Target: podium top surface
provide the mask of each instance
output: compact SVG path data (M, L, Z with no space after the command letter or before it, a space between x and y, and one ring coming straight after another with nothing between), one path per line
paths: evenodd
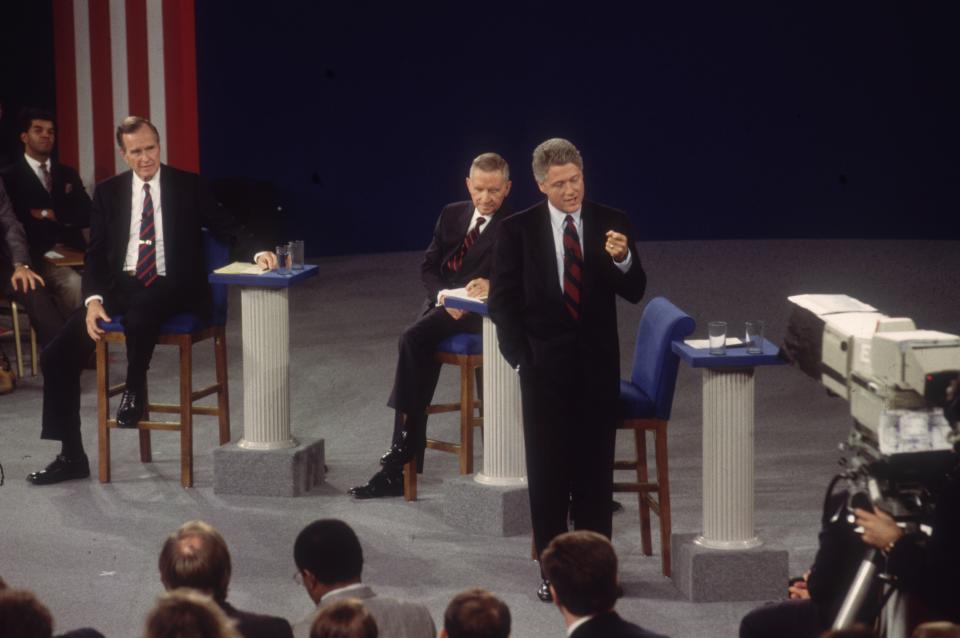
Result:
M693 368L745 368L766 365L781 365L786 363L779 355L779 347L765 338L763 344L763 352L759 354L748 353L745 346L727 346L725 355L711 355L708 348L698 348L692 347L681 341L672 341L672 350Z
M213 272L208 275L208 281L212 284L238 285L252 287L277 288L288 288L295 284L318 274L318 266L314 264L306 264L302 270L292 271L288 274L280 274L275 270L256 275L236 274L221 274Z
M488 316L489 312L487 304L482 301L474 299L464 299L460 297L445 297L443 305L447 307L471 312L483 316Z

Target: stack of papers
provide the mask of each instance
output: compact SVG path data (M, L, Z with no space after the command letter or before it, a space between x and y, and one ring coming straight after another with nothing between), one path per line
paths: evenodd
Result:
M239 262L235 262L214 270L216 274L239 275L260 275L270 271L254 263Z
M683 342L690 347L698 349L709 349L709 339L688 339ZM733 347L746 345L746 342L742 339L735 337L727 337L725 341L725 347Z
M452 298L457 298L469 301L479 302L482 303L486 301L486 297L472 297L468 295L466 288L459 288L455 289L446 289L442 290L438 293L437 304L442 306L442 300L447 297Z

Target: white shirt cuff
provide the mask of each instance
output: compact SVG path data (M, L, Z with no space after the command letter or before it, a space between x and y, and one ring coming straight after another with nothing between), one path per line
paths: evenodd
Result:
M94 300L98 300L102 305L103 301L103 297L100 295L91 295L84 300L84 306L87 307L89 306L90 302Z
M616 262L614 259L614 264L622 273L626 273L629 269L631 265L632 261L632 255L629 249L626 258L621 262Z

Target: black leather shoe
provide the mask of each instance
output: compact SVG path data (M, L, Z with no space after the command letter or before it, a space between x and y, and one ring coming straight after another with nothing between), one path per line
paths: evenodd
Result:
M550 591L549 582L547 579L543 579L537 591L537 596L541 601L550 603L554 600Z
M611 510L614 514L623 510L623 505L619 502L616 500L612 500L611 503Z
M412 436L405 431L400 434L399 440L380 458L380 464L384 466L390 466L401 467L413 459L416 454L416 447L413 443Z
M136 428L138 423L143 415L144 407L143 393L130 390L125 390L122 396L116 418L118 428Z
M43 470L31 473L27 477L27 481L35 485L49 485L69 480L86 478L90 477L89 465L87 457L83 456L76 459L69 459L62 455L58 455L55 460Z
M386 497L394 497L403 495L403 476L401 472L396 474L382 470L373 475L366 485L350 488L349 493L355 498L359 500Z

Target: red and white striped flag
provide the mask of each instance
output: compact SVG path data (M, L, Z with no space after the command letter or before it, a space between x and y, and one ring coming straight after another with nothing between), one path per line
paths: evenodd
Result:
M161 132L161 161L186 170L198 171L199 164L194 0L54 0L53 5L59 155L62 162L76 167L89 190L98 182L126 169L118 150L115 138L116 125L128 114L149 118Z

